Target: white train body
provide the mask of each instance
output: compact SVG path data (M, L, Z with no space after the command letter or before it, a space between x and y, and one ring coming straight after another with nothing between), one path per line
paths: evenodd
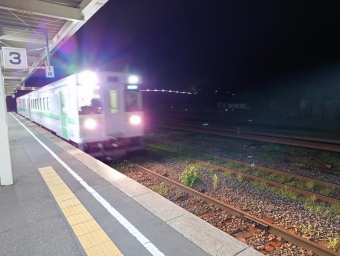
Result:
M143 148L144 140L144 128L141 93L137 90L141 82L141 78L123 73L113 72L100 72L98 73L88 72L81 73L72 75L17 98L17 109L18 113L38 124L48 129L57 135L77 146L82 150L96 157L107 156L112 156L130 151L138 150Z

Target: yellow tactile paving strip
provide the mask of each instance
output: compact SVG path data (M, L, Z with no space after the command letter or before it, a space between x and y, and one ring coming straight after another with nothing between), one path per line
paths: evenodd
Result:
M86 252L90 256L104 255L117 256L121 256L123 255L97 223L90 214L64 182L51 166L47 167L39 168L39 170L46 183L58 204Z

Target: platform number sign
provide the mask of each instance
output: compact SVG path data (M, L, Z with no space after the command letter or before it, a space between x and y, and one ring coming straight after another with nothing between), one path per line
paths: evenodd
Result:
M46 78L54 78L54 67L52 66L45 66L45 70Z
M4 68L13 69L26 69L28 68L27 61L27 57L26 50L27 49L23 48L22 48L2 47L2 56Z

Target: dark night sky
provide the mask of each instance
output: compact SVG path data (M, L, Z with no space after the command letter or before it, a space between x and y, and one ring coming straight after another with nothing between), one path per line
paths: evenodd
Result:
M220 81L220 87L231 88L259 88L274 79L321 67L340 65L340 5L338 1L253 1L247 0L239 1L195 0L142 0L109 0L52 58L52 64L56 66L57 77L63 77L86 68L108 70L134 72L142 75L146 82L145 88L172 89L187 89L189 85L196 84L203 80ZM32 77L27 84L38 81ZM48 83L52 80L43 79L42 83Z

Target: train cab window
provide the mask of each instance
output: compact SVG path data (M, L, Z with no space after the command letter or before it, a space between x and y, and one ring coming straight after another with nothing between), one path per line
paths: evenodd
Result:
M110 106L110 113L113 114L118 113L118 94L117 90L109 90Z
M78 103L78 107L79 115L97 114L101 114L102 110L101 103L100 86L93 87L85 86L79 85L81 86L77 86Z
M125 94L125 108L126 112L142 111L142 96L140 91L126 91Z

